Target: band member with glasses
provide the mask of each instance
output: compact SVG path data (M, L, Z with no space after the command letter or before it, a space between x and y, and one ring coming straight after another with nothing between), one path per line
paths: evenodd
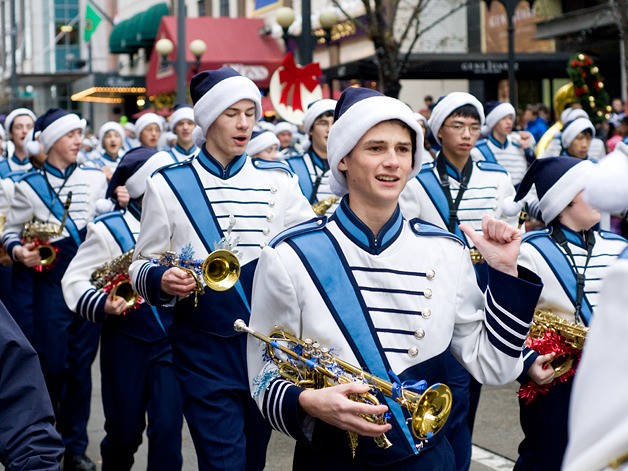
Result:
M279 235L261 254L254 280L250 328L266 336L277 327L302 339L311 339L345 362L390 383L390 396L401 397L404 388L422 390L426 384L449 383L446 356L450 348L459 360L484 383L497 384L511 381L522 367L521 350L541 287L535 274L517 267L521 231L486 215L479 234L466 224L461 228L485 256L489 267L489 288L485 298L477 286L468 250L457 236L423 221L404 219L397 201L407 182L420 172L423 134L409 107L400 101L366 88L347 88L338 101L328 143L331 189L343 198L333 216L303 223ZM358 400L373 387L373 381L360 381L361 373L348 374L348 382L316 390L297 385L302 375L296 372L289 381L291 363L276 365L271 359L267 345L250 336L247 348L250 388L259 408L274 428L297 439L293 470L321 470L321 463L332 463L333 469L354 470L394 469L401 471L421 469L455 469L454 456L444 431L424 440L411 434L409 413L394 400L376 392L381 405ZM384 450L372 439L385 433L392 446ZM386 412L387 423L366 420ZM332 367L332 371L342 377L348 369Z
M32 299L18 300L32 310L32 343L40 358L43 372L57 420L57 427L65 443L64 470L95 470L95 464L85 454L88 442L87 427L90 411L91 389L91 366L97 352L100 328L69 310L63 298L61 280L70 262L84 239L88 222L94 217L96 202L104 196L107 184L105 175L99 169L77 166L76 162L86 121L63 110L52 108L38 118L34 130L47 156L42 168L38 171L26 173L16 184L15 193L2 238L3 243L12 259L32 268ZM48 236L50 258L55 257L46 265L42 265L43 260L39 248ZM21 242L27 227L33 228L32 241ZM15 312L21 312L17 299L13 301ZM40 230L42 224L53 230Z
M200 470L263 470L270 429L257 409L249 394L245 354L246 337L233 331L233 322L241 316L248 320L252 277L261 250L281 230L312 218L314 214L299 189L297 179L285 163L251 159L245 151L254 126L261 114L261 94L255 84L232 69L226 68L201 72L192 78L190 89L194 105L195 121L205 138L198 157L158 170L148 181L143 203L141 227L130 272L134 287L149 304L174 306L175 319L170 331L175 371L183 394L183 409L193 439ZM224 237L239 255L240 275L233 285L221 292L206 286L199 287L189 270L158 262L167 251L175 252L179 259L191 260L190 268L199 267Z
M313 204L325 201L330 203L326 210L327 214L332 214L337 206L337 199L329 187L329 166L327 160L327 142L329 133L334 121L333 112L337 101L329 99L323 99L310 104L304 116L303 129L310 141L310 146L304 154L292 157L285 161L299 177L299 184L304 195Z
M428 123L434 137L441 147L434 162L423 165L418 176L410 180L400 198L401 211L407 219L418 217L460 237L470 249L479 287L483 292L487 286L488 266L470 238L459 229L459 223L465 223L478 232L482 231L482 219L486 214L515 225L517 218L506 218L501 212L501 202L506 198L514 198L515 190L508 172L498 163L483 161L473 161L471 152L480 136L484 118L483 106L475 97L467 93L453 92L444 97L435 105ZM449 357L451 379L450 385L454 391L454 408L447 432L455 451L458 470L468 469L471 457L471 434L481 387L453 357ZM470 383L474 384L475 391L470 399Z
M594 163L567 156L539 158L527 171L514 201L521 201L534 184L539 200L539 206L548 227L542 230L529 232L523 238L519 263L540 276L544 285L536 308L546 317L535 322L540 326L547 323L556 333L538 332L531 335L524 353L524 368L520 380L522 384L519 395L521 425L525 436L519 447L519 457L514 469L518 471L541 469L551 471L560 471L568 437L568 413L571 391L579 354L589 324L597 315L596 307L601 301L600 288L610 268L620 254L627 246L627 241L619 235L593 228L600 222L600 213L585 201L583 191L594 170ZM563 331L559 319L576 326Z
M62 280L63 294L68 306L87 320L102 325L100 357L101 386L106 435L101 443L102 469L116 471L132 470L134 455L142 441L145 428L148 440L147 470L177 471L182 468L181 435L183 420L180 390L172 368L172 351L167 332L172 322L172 310L160 309L150 306L124 288L128 282L129 253L134 247L140 228L142 201L146 186L146 180L155 170L172 163L172 155L143 147L137 147L128 152L113 174L108 189L108 195L121 184L126 187L132 200L125 210L109 212L98 217L88 224L86 239L71 262ZM128 257L124 262L121 258L124 253Z

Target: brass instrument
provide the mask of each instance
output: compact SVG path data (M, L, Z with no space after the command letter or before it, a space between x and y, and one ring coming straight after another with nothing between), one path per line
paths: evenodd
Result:
M4 214L0 214L0 233L4 232L4 228L6 223L6 215Z
M139 300L139 294L133 290L129 278L128 271L133 258L134 249L131 249L118 257L105 263L94 271L91 276L90 281L98 290L102 290L107 293L112 293L113 297L120 296L126 301L126 306L130 308L134 307Z
M573 83L571 82L559 88L555 94L553 102L557 120L543 135L537 144L535 151L537 157L541 157L543 153L547 148L558 132L560 132L564 124L559 119L560 115L568 105L577 101L577 98L574 91Z
M214 243L214 250L202 261L194 260L192 247L187 245L181 255L171 251L167 251L158 260L150 259L159 265L179 268L191 274L197 287L193 290L194 297L194 307L198 306L198 295L203 294L205 286L215 291L225 291L233 287L240 277L240 264L236 247L239 241L239 237L231 238L231 232L235 224L235 217L230 215L227 233L218 243Z
M324 216L327 211L330 208L341 199L337 196L331 196L318 202L312 205L312 209L317 216Z
M571 323L567 320L555 314L550 310L536 310L533 318L533 322L530 330L529 337L535 339L542 338L548 330L552 330L561 336L565 342L574 348L580 350L583 348L588 328L578 323ZM571 369L576 358L572 355L563 355L555 357L551 364L555 371L555 378L558 378L566 373Z
M370 385L373 389L394 400L411 413L411 431L418 440L425 440L430 438L441 430L447 421L452 405L452 395L448 386L438 383L431 386L420 394L401 387L397 388L390 382L370 374L361 369L346 362L331 354L328 348L321 348L318 344L309 339L302 340L277 328L267 336L249 328L243 320L239 319L234 322L234 330L247 333L266 343L269 355L278 368L280 376L301 387L309 389L318 389L354 381L358 381ZM351 400L376 405L381 404L374 393L349 396ZM390 441L383 435L374 439L378 447L385 448L392 446ZM385 423L384 416L365 416L364 418L373 423Z
M481 264L485 262L485 260L483 256L480 251L476 248L471 248L469 251L471 260L474 265Z
M56 248L47 242L52 238L62 234L69 213L69 209L72 199L72 192L68 192L66 200L64 204L64 213L62 217L60 225L52 223L45 223L34 220L25 224L22 235L24 243L35 242L42 262L37 265L44 267L50 266L54 261L56 257Z

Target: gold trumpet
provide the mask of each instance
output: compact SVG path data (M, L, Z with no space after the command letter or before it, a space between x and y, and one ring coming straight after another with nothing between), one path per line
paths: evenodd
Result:
M134 249L131 249L118 257L105 263L94 271L91 276L91 282L97 289L102 290L107 293L112 293L113 297L119 296L125 300L128 308L134 307L139 299L139 294L133 289L129 279L128 271L133 258Z
M278 328L266 336L248 327L243 320L239 319L234 322L234 331L245 332L266 343L269 356L276 365L281 376L301 387L309 389L319 389L330 386L356 381L371 385L373 389L394 400L411 413L411 432L418 440L425 440L430 438L441 430L447 421L452 405L452 395L448 386L438 383L431 386L424 392L420 394L401 387L397 388L390 382L375 376L332 355L328 349L320 347L317 343L309 339L302 340ZM376 405L381 403L373 393L349 396L351 400ZM374 439L380 448L388 448L393 444L383 435ZM385 417L378 415L363 417L373 423L385 423ZM279 354L278 350L285 355Z
M312 205L312 209L317 216L324 216L327 211L330 207L337 203L340 198L336 196L331 196L318 202Z
M533 318L533 322L530 329L529 337L533 339L538 339L543 338L548 330L553 330L563 338L567 344L576 349L580 350L583 348L588 328L580 324L575 323L571 323L567 320L555 314L550 310L536 310ZM571 369L576 358L572 355L563 355L555 357L551 364L555 371L555 378L558 378L566 373Z
M47 242L52 238L62 234L69 213L69 209L72 199L72 192L68 192L66 200L64 204L64 213L62 217L60 225L52 223L45 223L34 220L25 224L22 235L24 243L35 242L41 259L39 266L46 267L51 265L56 258L56 248Z

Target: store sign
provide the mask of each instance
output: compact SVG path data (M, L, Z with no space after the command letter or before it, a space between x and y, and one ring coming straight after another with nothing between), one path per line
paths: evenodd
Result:
M486 61L474 61L462 62L459 69L464 72L479 75L496 75L506 73L508 72L508 61L494 61L488 60ZM519 64L515 62L515 71L519 69Z

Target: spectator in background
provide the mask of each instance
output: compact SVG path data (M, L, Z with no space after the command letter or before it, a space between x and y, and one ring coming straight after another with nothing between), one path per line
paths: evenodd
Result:
M523 117L524 129L532 134L537 143L548 129L548 124L539 114L539 104L528 104L524 112Z
M606 143L606 148L608 153L614 151L615 147L618 143L623 141L626 136L628 136L628 117L624 116L621 120L618 125L614 125L613 123L609 121L609 138Z
M621 98L613 98L611 105L612 110L611 115L609 119L609 123L613 125L617 128L620 124L622 120L626 115L625 104Z
M434 104L433 97L430 95L426 95L424 98L425 107L419 110L419 113L427 119L429 119L431 115L431 111L434 106Z

